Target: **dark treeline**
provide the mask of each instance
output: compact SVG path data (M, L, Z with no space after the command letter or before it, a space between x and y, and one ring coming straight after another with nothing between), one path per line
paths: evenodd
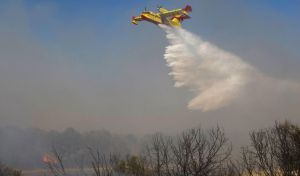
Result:
M300 130L299 126L286 121L282 123L277 122L271 127L264 129L256 130L249 133L250 139L249 144L240 148L239 155L232 156L232 145L222 128L218 127L205 130L201 128L194 128L186 130L174 136L168 136L161 133L157 133L146 138L146 140L138 140L132 136L123 136L110 134L106 131L95 131L84 133L79 133L73 129L68 129L60 133L52 131L48 132L41 130L32 129L22 130L14 128L2 129L2 135L9 132L11 139L10 144L12 148L2 152L1 157L9 158L9 156L30 158L34 154L38 158L37 165L42 164L41 156L47 152L43 165L48 169L42 174L52 176L73 176L77 175L114 176L300 176ZM8 172L15 172L16 175L20 173L16 170L6 170L9 168L3 166L2 170ZM142 144L138 152L132 152L132 147L136 147L140 143ZM11 164L20 164L13 159ZM16 139L22 140L17 143Z
M184 132L174 138L170 137L166 137L160 134L154 135L151 142L146 145L146 154L137 156L143 162L136 162L143 164L138 164L140 173L136 173L136 169L132 169L132 163L130 159L121 160L121 165L119 162L117 168L128 175L175 176L300 176L300 127L289 122L280 123L276 122L274 126L266 129L261 129L250 133L250 144L241 148L240 156L233 157L231 153L231 145L225 135L224 131L218 127L207 131L200 129L191 129Z
M124 153L132 153L138 141L136 137L132 135L123 135L113 134L105 130L92 131L80 133L72 128L68 128L62 132L54 131L47 131L39 129L31 129L33 128L26 129L15 127L4 127L0 129L0 161L8 165L23 169L29 169L42 168L46 165L42 161L43 156L51 151L53 147L59 148L60 150L65 151L65 159L73 161L78 159L87 147L96 147L101 148L101 151L106 154L113 152Z
M232 146L222 129L218 127L207 130L199 128L195 128L187 130L175 136L168 136L158 133L153 135L150 140L146 142L139 154L122 156L117 153L111 153L108 155L104 153L98 148L88 148L86 155L88 158L87 162L90 166L91 170L85 173L85 167L79 167L80 175L113 176L212 176L300 176L300 127L289 122L279 123L275 122L275 126L265 129L250 132L250 144L241 148L239 157L232 157ZM63 153L57 148L53 148L52 153L53 159L48 161L49 175L61 176L72 175L66 169L65 165L68 161L64 159Z

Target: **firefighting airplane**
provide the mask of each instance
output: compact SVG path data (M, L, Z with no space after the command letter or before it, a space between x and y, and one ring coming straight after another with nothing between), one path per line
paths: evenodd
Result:
M157 13L150 11L146 11L146 10L141 13L140 16L135 17L134 15L132 18L132 23L136 25L137 25L139 21L147 21L157 25L162 24L163 24L174 27L181 27L181 23L185 20L191 18L188 14L191 12L192 12L192 7L189 5L185 5L187 6L182 9L168 10L159 6L157 9L159 13Z

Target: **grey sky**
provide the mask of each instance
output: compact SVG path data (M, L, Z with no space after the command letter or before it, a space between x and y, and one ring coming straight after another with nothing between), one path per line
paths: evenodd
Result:
M131 1L123 8L118 6L111 10L123 10L121 14L113 15L109 20L104 16L97 17L98 13L106 14L107 9L102 12L93 9L89 12L81 11L73 18L72 13L64 12L64 6L58 3L38 2L29 5L20 1L7 3L3 3L0 14L0 126L15 125L26 127L37 127L49 129L63 129L67 127L73 127L83 130L103 128L116 132L133 133L148 133L156 131L162 131L171 132L199 125L207 127L218 124L224 127L230 136L239 137L239 134L248 134L249 129L268 126L276 120L290 119L299 123L299 95L286 92L279 95L249 88L249 98L254 91L259 91L254 95L262 95L256 97L243 99L236 104L211 112L192 111L187 109L186 105L193 95L183 88L178 89L173 87L174 82L168 74L170 70L166 67L163 57L165 47L167 43L164 32L150 24L144 23L138 26L130 26L130 16L138 14L144 7L138 7ZM299 7L281 7L270 2L253 1L249 2L233 0L229 1L188 1L193 7L192 19L184 24L185 28L224 49L239 56L244 60L268 76L279 79L288 79L300 83L300 54L298 47L300 42L299 33ZM186 1L170 2L158 1L145 3L150 8L155 8L156 4L163 4L171 8L184 6ZM295 5L299 4L295 1L290 2Z

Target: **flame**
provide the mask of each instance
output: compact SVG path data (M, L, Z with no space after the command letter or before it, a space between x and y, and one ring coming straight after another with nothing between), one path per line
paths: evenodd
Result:
M57 160L54 158L56 157L54 157L49 154L44 154L42 158L42 161L46 164L53 164L57 163Z

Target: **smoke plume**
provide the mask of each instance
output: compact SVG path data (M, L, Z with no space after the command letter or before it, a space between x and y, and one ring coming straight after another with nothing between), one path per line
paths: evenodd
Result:
M205 111L215 110L230 104L242 95L246 90L249 91L249 87L255 87L256 90L262 90L257 92L252 96L260 96L263 92L267 92L271 89L277 89L273 94L283 93L289 90L299 90L299 84L287 81L276 80L263 75L253 67L245 62L237 56L218 47L183 29L176 29L165 26L161 26L166 32L170 45L166 47L164 58L171 69L170 75L175 79L175 87L186 87L196 95L188 104L188 108L193 109L197 109ZM248 96L247 98L253 98Z

